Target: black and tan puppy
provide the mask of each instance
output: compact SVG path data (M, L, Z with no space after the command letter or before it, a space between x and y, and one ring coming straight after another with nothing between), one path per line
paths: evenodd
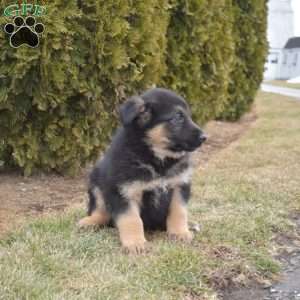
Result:
M140 96L131 97L120 108L121 121L123 126L119 128L102 160L97 163L90 176L88 216L79 221L79 226L113 224L118 228L122 245L128 252L139 253L144 250L145 242L144 229L165 229L171 238L190 241L193 233L189 232L186 206L190 196L190 178L191 174L190 153L199 147L206 139L201 130L192 120L188 106L184 99L169 90L157 88L147 91Z

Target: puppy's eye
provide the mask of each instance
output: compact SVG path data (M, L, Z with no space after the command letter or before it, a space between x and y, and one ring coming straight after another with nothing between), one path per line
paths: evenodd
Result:
M184 120L184 116L182 112L177 112L177 113L173 115L173 117L168 121L172 124L179 124L183 123Z

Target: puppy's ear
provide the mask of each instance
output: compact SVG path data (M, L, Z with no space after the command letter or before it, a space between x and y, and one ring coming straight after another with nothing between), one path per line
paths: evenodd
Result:
M123 104L122 104L119 110L120 116L121 121L124 126L126 126L132 123L132 122L136 120L138 125L142 126L146 124L151 118L151 114L150 111L145 104L144 100L140 97L136 96L134 96L130 98Z

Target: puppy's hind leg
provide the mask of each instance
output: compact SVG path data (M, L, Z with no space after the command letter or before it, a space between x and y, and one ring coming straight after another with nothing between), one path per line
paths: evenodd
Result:
M81 219L78 224L79 227L99 226L103 226L108 224L110 220L110 216L105 207L105 205L103 197L101 191L98 187L91 187L93 188L89 188L88 193L89 198L88 207L88 216Z

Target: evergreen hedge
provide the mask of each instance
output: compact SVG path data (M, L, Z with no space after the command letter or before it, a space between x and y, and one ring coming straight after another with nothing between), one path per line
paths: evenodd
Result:
M148 1L114 0L99 1L93 0L77 1L54 0L45 4L47 8L47 15L38 19L46 26L38 48L32 49L25 46L15 49L10 47L6 33L0 32L0 160L7 166L19 166L27 175L38 169L66 173L76 173L80 167L96 158L107 142L117 123L116 108L125 97L141 91L154 85L163 86L176 90L190 101L194 115L201 123L226 113L236 109L241 113L248 108L261 77L266 46L265 41L265 24L266 10L259 0L249 1L249 6L243 6L243 0L156 0ZM11 19L1 16L0 21L1 28ZM0 1L3 8L11 1ZM244 36L245 32L251 32L249 39ZM245 75L240 77L243 82L238 81L239 73ZM244 24L239 29L238 23ZM252 31L256 33L254 40Z
M175 90L179 92L189 100L195 117L200 124L216 117L219 113L223 111L228 98L228 92L229 74L231 70L233 57L234 41L232 35L232 28L233 20L231 0L176 0L171 10L171 17L168 30L167 69L166 75L163 78L163 85Z
M244 113L250 109L253 100L263 78L264 66L265 59L267 52L267 45L266 34L267 22L266 18L267 14L267 0L233 0L233 7L234 19L233 34L235 42L235 50L232 71L230 75L229 94L229 100L224 110L219 116L219 118L233 121L239 119Z

